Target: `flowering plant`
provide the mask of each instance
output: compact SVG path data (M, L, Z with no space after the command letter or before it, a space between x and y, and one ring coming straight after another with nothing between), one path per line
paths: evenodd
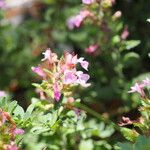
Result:
M136 84L132 87L130 88L132 89L127 92L130 93L136 93L140 94L140 105L141 105L138 110L139 110L140 114L139 118L135 120L131 120L127 117L122 117L122 121L118 124L121 126L122 126L121 131L126 138L131 141L136 141L137 137L140 135L144 135L149 136L150 120L149 122L150 116L149 110L150 106L149 91L150 83L150 79L148 78L145 79L141 81L143 82L134 83ZM130 130L128 127L128 126L133 126Z
M72 133L81 129L77 127L80 122L85 116L84 112L74 106L74 103L78 102L79 104L80 100L74 100L73 93L74 87L80 85L86 87L90 85L87 81L88 81L90 75L77 70L77 64L80 64L87 72L89 63L83 59L85 58L77 58L77 55L74 55L67 52L59 60L56 53L53 53L49 48L43 53L44 57L42 60L44 64L42 64L37 67L32 67L32 71L38 74L42 79L42 84L32 84L37 87L37 91L40 93L40 97L42 101L38 99L34 98L32 100L32 104L27 108L26 113L22 107L18 105L16 101L11 102L7 102L7 99L2 97L5 97L5 93L1 90L1 96L2 98L0 102L0 129L1 133L0 142L0 148L6 150L19 150L17 143L23 146L23 144L27 148L25 137L31 135L37 137L34 135L39 135L39 137L46 133L49 137L53 136L58 133L63 133L61 136L64 136L64 129L66 131L65 135ZM20 141L18 141L16 136L19 134L24 134L24 130L16 128L18 124L21 128L25 128L26 133ZM51 148L51 145L45 143L42 147L47 147ZM55 144L55 138L52 143Z

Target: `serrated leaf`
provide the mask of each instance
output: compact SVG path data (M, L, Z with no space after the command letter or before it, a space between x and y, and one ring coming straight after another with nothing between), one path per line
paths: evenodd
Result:
M0 100L0 108L6 107L7 105L7 99L4 97L3 96Z
M136 140L139 134L134 130L133 129L129 129L124 127L125 128L121 128L121 131L123 135L127 140L132 141L132 142Z
M17 101L12 101L8 106L8 113L9 111L11 115L17 106Z
M21 118L22 120L24 116L24 111L22 107L18 105L13 112L15 116L20 116Z

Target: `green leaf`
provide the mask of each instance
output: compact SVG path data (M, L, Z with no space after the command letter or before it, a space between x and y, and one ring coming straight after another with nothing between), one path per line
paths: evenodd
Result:
M83 142L83 139L80 143L79 148L79 150L93 150L94 146L92 140L84 140Z
M8 113L9 111L11 115L17 106L17 101L13 101L9 104L8 109Z
M134 67L135 63L139 63L137 62L141 59L140 58L139 54L138 54L134 52L130 52L126 54L125 55L123 59L123 62L125 66L129 66L133 65Z
M7 106L7 99L5 97L1 97L3 98L0 98L0 108L2 108Z
M21 117L22 120L24 116L24 111L22 107L18 105L13 112L14 114L14 116L19 117Z
M127 50L129 50L139 45L140 43L140 41L138 40L129 40L131 41L126 41L125 44Z
M133 130L123 127L125 128L121 128L121 131L123 135L127 140L132 141L132 142L136 140L139 134L134 130L132 129Z
M150 22L150 19L147 19L148 22Z

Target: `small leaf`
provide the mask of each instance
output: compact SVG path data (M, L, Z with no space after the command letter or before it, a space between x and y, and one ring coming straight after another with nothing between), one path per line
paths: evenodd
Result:
M140 43L140 41L138 40L129 40L131 41L126 41L125 43L127 51L128 50L129 50L139 45Z
M133 130L126 128L121 128L121 131L123 135L127 140L132 141L132 142L136 140L139 134L134 130L132 129Z
M150 18L146 20L148 21L146 22L150 22Z
M8 113L9 111L11 115L17 106L17 101L13 101L9 104L8 109Z
M24 111L22 107L18 105L13 112L15 116L20 116L21 118L22 120L24 116Z
M88 139L90 140L86 140L82 141L81 142L79 146L79 150L93 150L94 146L92 140Z

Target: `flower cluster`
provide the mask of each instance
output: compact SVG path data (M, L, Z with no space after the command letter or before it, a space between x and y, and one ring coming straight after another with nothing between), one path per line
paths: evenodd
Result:
M37 73L39 76L43 78L43 81L41 85L39 86L38 87L40 94L43 97L49 97L58 101L60 100L62 95L69 96L72 94L72 88L75 86L80 85L84 87L86 87L90 85L91 84L87 83L88 79L90 78L88 74L84 73L82 72L84 71L78 71L77 69L77 65L80 64L83 69L87 71L88 71L88 66L89 64L83 57L77 58L77 55L74 55L67 52L59 59L58 58L57 54L52 52L50 49L48 49L43 53L44 57L42 60L45 63L47 63L46 67L42 67L42 65L36 66L38 67L33 67L31 68L33 72Z
M1 133L0 140L0 149L9 150L19 150L19 149L15 143L14 141L17 134L18 135L24 134L24 130L22 129L17 128L16 125L9 114L1 109L0 110L0 135Z
M150 79L148 78L147 78L140 83L135 83L135 84L132 88L131 86L131 90L127 92L132 93L136 92L140 94L142 98L145 98L145 94L144 89L145 87L150 86Z

